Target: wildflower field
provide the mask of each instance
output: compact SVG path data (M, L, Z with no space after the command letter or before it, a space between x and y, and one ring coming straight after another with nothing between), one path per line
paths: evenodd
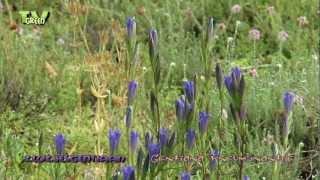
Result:
M320 143L319 54L319 8L317 0L246 0L171 0L76 0L72 1L62 0L50 1L32 0L28 1L0 0L0 179L98 179L149 179L185 179L222 180L226 179L269 180L320 179ZM30 20L37 14L45 23L41 25L26 23L23 12L31 12L26 17ZM94 162L90 156L104 156Z

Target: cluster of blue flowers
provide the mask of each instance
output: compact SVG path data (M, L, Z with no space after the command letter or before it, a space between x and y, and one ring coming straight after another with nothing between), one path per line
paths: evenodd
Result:
M181 137L185 143L184 145L188 150L192 150L197 143L196 142L198 137L197 132L201 138L206 136L212 117L211 113L207 110L198 112L198 116L194 113L199 109L196 109L197 102L196 85L195 80L183 81L183 93L175 102L176 118L181 132L170 132L169 128L160 127L160 117L158 117L158 133L155 140L151 132L146 132L144 136L144 147L148 154L143 162L143 152L140 148L138 152L137 163L138 168L143 166L143 176L149 170L154 174L153 168L150 164L150 159L154 156L164 153L170 152L173 148L177 138L176 136ZM245 79L239 67L232 68L230 74L226 76L223 75L222 68L218 62L215 69L216 82L219 90L221 93L224 84L231 100L230 107L230 111L234 120L237 124L242 143L245 143L245 130L240 129L246 127L241 125L246 118L246 113L243 101L245 92ZM125 116L125 124L128 131L128 147L132 153L137 151L139 140L139 133L135 130L130 131L133 123L133 106L135 98L137 94L138 82L133 80L128 83L127 106ZM159 111L157 96L157 86L160 80L158 38L157 31L153 29L149 32L149 51L152 69L154 74L155 89L151 94L151 109L154 115ZM294 94L291 92L286 92L283 97L284 109L283 129L282 130L283 134L287 139L290 129L289 119L294 103ZM110 153L114 155L119 147L121 134L119 129L110 129L108 134ZM136 43L136 23L134 18L129 18L127 22L127 28L128 44L132 45ZM66 141L62 134L55 135L56 154L63 154ZM127 165L122 170L124 180L134 180L136 176L135 167ZM206 41L212 40L214 22L211 17L208 22L207 37ZM180 175L181 180L187 180L191 179L191 173L187 171L183 171ZM211 156L216 157L220 157L221 149L212 149ZM193 118L198 117L198 131L191 126ZM215 169L218 163L216 158L210 161L210 170ZM250 180L249 176L243 176L243 180ZM244 153L242 148L240 147L241 153Z

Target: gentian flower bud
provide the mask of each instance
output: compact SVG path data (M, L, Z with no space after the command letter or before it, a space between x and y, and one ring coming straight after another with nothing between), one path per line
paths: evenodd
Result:
M132 105L134 98L136 95L136 93L138 85L137 81L133 80L129 82L128 87L128 105Z
M139 148L137 158L137 169L140 169L142 167L143 157L144 156L142 148Z
M242 75L241 72L240 68L237 67L233 68L232 68L230 76L226 76L224 79L225 84L228 91L231 97L237 95L234 93L236 93L241 96L243 94L244 90L244 80Z
M271 146L272 154L274 157L278 155L279 151L278 153L278 145L276 143L272 143Z
M223 78L223 74L220 63L217 63L216 65L215 72L217 85L219 89L220 90L221 90Z
M211 16L208 21L207 32L207 42L208 44L211 40L213 36L214 32L214 27L215 23L214 25L214 20Z
M212 157L210 160L210 169L212 170L216 167L217 161L218 157L219 159L220 154L219 150L215 149L217 150L213 150L211 153L211 157Z
M209 115L207 112L200 112L199 115L199 128L201 133L204 134L207 130L208 125Z
M131 41L134 37L135 39L136 33L136 25L135 18L133 17L129 17L127 21L127 32L128 40Z
M250 177L249 176L245 176L244 175L243 180L250 180Z
M232 77L231 76L227 76L225 77L224 78L224 82L227 89L230 95L232 95L234 90L232 84L233 84Z
M60 133L56 135L54 140L56 148L56 152L58 155L62 155L64 153L65 141L66 143L65 138L62 134L61 134Z
M149 33L149 54L152 59L155 59L156 58L158 49L157 50L158 46L158 38L157 31L154 29L152 29Z
M231 77L232 77L234 81L239 82L240 82L241 78L242 77L240 68L236 67L234 68L232 68Z
M192 104L194 103L195 97L195 91L194 82L192 81L185 81L184 84L184 88L185 96L186 96L189 103Z
M292 109L295 99L295 95L291 92L285 92L283 99L285 110L286 113L288 113L292 111Z
M131 125L132 117L132 113L133 109L132 106L128 106L127 108L126 115L126 119L125 117L126 122L126 126L128 129Z
M150 143L151 144L153 142L153 138L151 134L149 133L151 132L147 132L146 134L145 132L145 148L148 149Z
M190 180L191 178L191 174L188 172L182 172L180 175L180 179L183 180Z
M195 137L196 135L194 130L192 129L188 129L186 136L187 145L188 149L191 149L193 146L195 142Z
M159 137L160 141L160 147L162 148L166 145L167 145L169 137L169 132L167 128L160 128L160 130L159 134L160 138Z
M109 144L111 152L112 155L117 149L119 144L119 143L121 135L121 132L118 130L117 129L115 130L110 129L109 132Z
M136 150L139 139L139 135L138 132L134 131L131 131L130 136L130 145L131 151L135 151Z
M176 142L176 134L177 133L173 132L168 142L168 148L171 149L172 149L174 145Z
M184 99L180 98L176 100L176 116L179 121L183 120L185 117L185 103Z
M135 169L131 166L127 166L123 168L123 180L134 180L135 178Z

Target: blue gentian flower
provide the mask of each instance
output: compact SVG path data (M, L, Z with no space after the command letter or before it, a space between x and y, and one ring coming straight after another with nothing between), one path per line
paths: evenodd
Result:
M117 130L114 130L110 129L109 132L109 142L111 153L113 154L117 149L120 141L121 133L120 131L116 129Z
M159 155L160 153L160 147L161 149L160 144L158 144L150 143L148 148L149 154L150 159L153 159L151 158L155 155Z
M199 115L199 127L200 131L202 134L206 132L208 127L209 114L206 112L200 112Z
M133 102L134 98L136 95L136 93L138 85L137 81L133 80L129 82L128 87L128 105L131 105Z
M128 106L127 108L126 115L126 119L125 117L126 122L126 126L128 129L131 125L132 117L132 113L133 109L132 106Z
M135 151L136 150L139 139L139 135L138 132L134 131L131 131L130 136L130 145L131 151Z
M193 104L195 99L195 91L194 82L192 81L185 81L184 84L184 89L185 95L189 103Z
M54 140L56 148L56 152L58 155L62 155L64 153L65 141L66 143L65 138L61 133L60 133L56 135Z
M244 175L243 180L250 180L250 177L249 176L245 176Z
M235 81L240 82L241 76L241 71L239 67L234 67L236 68L232 68L231 73L231 75Z
M169 137L169 130L166 128L160 128L159 137L160 142L160 146L161 148L165 146L166 145L167 145Z
M135 178L135 169L131 166L127 166L123 168L123 180L134 180Z
M292 110L295 98L295 95L291 92L285 92L283 99L285 110L286 113L292 112L290 111Z
M194 130L190 128L191 129L188 129L186 136L187 145L188 149L191 149L193 146L195 142L195 137L196 135Z
M190 180L191 178L191 174L188 172L182 172L180 175L180 179L183 180Z
M215 149L217 150L213 150L211 153L212 160L211 158L210 163L210 168L211 170L215 168L217 163L217 160L220 155L220 154L219 150Z
M127 21L127 31L128 39L131 40L136 34L136 25L135 18L133 17L129 17Z
M237 95L241 97L243 96L245 83L243 76L242 76L240 68L236 67L234 68L232 68L230 76L226 76L224 79L224 82L227 89L230 95L231 96L233 97Z
M231 76L228 76L224 77L224 82L227 89L230 95L231 95L233 90L233 85L232 87L233 83L232 78Z

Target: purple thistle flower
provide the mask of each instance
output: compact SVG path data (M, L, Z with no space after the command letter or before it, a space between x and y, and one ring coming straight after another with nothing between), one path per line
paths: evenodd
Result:
M211 152L211 157L212 157L210 161L210 168L211 170L215 168L217 163L217 159L219 158L220 154L219 150L216 149Z
M137 81L133 80L129 82L128 87L128 105L131 105L133 102L134 98L136 95L136 93L138 85Z
M291 92L285 92L283 99L285 110L286 113L292 112L290 111L292 110L295 99L295 95Z
M176 100L176 105L175 103L176 109L176 116L178 120L183 120L185 117L185 102L183 98L180 98Z
M148 147L149 154L149 158L152 159L153 156L156 155L160 154L160 147L161 149L160 144L158 144L150 143Z
M169 137L169 132L167 128L160 128L159 136L160 138L159 137L160 141L160 146L161 148L165 146L163 145L167 145Z
M132 117L132 113L133 109L132 106L128 106L127 108L126 115L126 119L125 117L126 122L126 126L128 129L131 125Z
M250 30L249 33L249 38L252 40L256 41L260 39L261 35L260 31L257 29L254 28Z
M66 143L65 138L61 133L60 133L56 135L54 139L55 144L56 148L56 152L58 155L62 155L64 153L65 141Z
M195 91L194 82L192 81L185 81L184 84L184 89L185 95L187 98L188 102L192 104L194 103L195 95Z
M202 134L206 132L207 131L209 116L210 115L206 112L200 112L199 115L199 127L200 131Z
M133 17L129 17L127 20L127 31L128 39L131 40L136 34L136 25L135 18Z
M123 180L134 180L135 178L135 169L131 166L127 166L123 168Z
M131 151L135 151L136 150L139 139L139 135L138 132L134 131L131 131L130 136L130 145Z
M194 130L190 128L191 129L188 129L186 136L187 145L188 149L191 149L193 146L195 142L195 137L196 135Z
M180 175L181 180L190 180L191 178L191 174L190 173L185 171L184 173L183 171Z
M111 153L112 155L118 147L121 135L121 132L118 130L117 129L115 130L110 129L109 132L109 142Z
M249 176L245 176L244 175L243 180L250 180L250 177Z

